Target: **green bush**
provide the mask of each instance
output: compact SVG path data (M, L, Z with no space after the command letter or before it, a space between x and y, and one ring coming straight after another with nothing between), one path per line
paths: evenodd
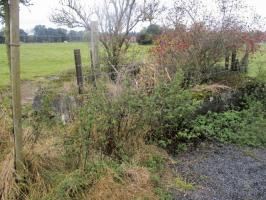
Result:
M77 111L75 131L71 130L64 138L64 144L66 165L76 168L79 166L84 168L90 155L100 151L103 154L119 160L129 160L134 151L141 145L144 139L148 142L154 142L167 149L173 152L186 150L188 143L193 143L205 138L217 139L223 142L231 142L255 146L263 146L265 142L263 133L265 112L265 98L263 98L263 87L255 87L259 90L254 90L253 86L248 86L247 91L252 90L253 94L247 92L249 100L245 100L247 106L242 107L245 110L231 110L221 113L209 113L203 116L198 116L197 112L201 105L203 97L198 97L190 90L185 90L181 88L182 77L177 76L174 80L166 84L159 84L148 94L141 90L137 90L133 88L126 83L122 85L122 90L119 95L113 96L107 88L105 84L99 84L97 90L91 90L85 100L83 106ZM257 133L251 134L252 130Z
M249 103L249 108L241 111L236 111L232 110L222 113L209 113L205 116L199 116L193 123L191 131L198 134L210 139L216 139L223 142L231 142L236 144L252 146L257 147L266 147L266 106L265 102L251 100Z
M150 98L150 105L151 125L153 134L152 137L154 139L163 147L171 149L175 149L178 147L178 143L191 141L193 139L198 137L198 135L194 133L186 132L189 127L190 122L199 106L201 101L195 99L190 91L181 89L180 86L179 80L178 78L169 85L161 85L155 89L154 94Z
M77 121L79 122L75 129L75 133L71 132L65 140L65 148L68 153L67 157L73 157L81 158L79 162L81 165L85 163L88 157L96 151L119 160L123 159L124 160L134 153L134 151L143 140L145 133L145 128L144 109L146 97L129 88L125 87L120 95L116 97L111 97L108 90L103 86L99 85L97 89L91 91L84 104L77 113ZM74 153L76 155L70 155Z
M149 45L153 43L153 36L151 34L145 33L141 33L137 38L137 40L138 44L145 45Z

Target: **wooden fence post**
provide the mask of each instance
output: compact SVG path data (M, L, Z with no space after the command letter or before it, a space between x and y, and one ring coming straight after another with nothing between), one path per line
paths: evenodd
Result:
M99 61L99 49L98 45L99 41L98 30L98 22L96 21L92 21L91 24L91 59L92 71L94 78L94 85L96 85L96 81L97 75L99 72L99 66L100 68Z
M225 70L229 70L230 56L229 52L227 51L229 50L226 50L225 57Z
M235 47L234 47L232 51L231 66L231 71L237 71L237 67L236 64L237 66L236 60L237 62L236 58L237 60L237 51Z
M17 178L22 178L24 169L23 158L23 151L22 153L23 147L22 127L21 112L21 103L20 68L20 42L19 19L19 0L10 0L10 37L11 59L11 72L12 94L13 116L14 139L15 144L14 145L15 160L14 160L16 172L18 176Z
M80 49L75 49L74 52L75 63L76 71L77 82L79 93L80 94L84 93L83 92L83 80L82 67L81 54Z

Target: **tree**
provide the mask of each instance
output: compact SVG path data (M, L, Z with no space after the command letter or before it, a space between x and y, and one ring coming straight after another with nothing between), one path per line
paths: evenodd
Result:
M120 1L110 0L104 0L103 7L97 10L97 14L99 21L100 28L101 34L100 40L104 47L107 54L107 63L109 67L109 72L112 73L111 78L113 80L117 79L116 78L115 72L119 70L122 57L129 47L129 41L126 39L129 34L135 27L139 22L143 21L144 17L140 5L138 5L136 0L124 0Z
M43 25L36 25L33 30L34 32L35 43L36 42L63 42L67 40L68 38L68 34L66 29L59 28L55 29L51 28L47 28Z
M143 45L151 45L153 42L153 38L151 34L147 34L146 32L142 32L138 35L137 40L138 44Z
M106 60L108 65L109 71L112 74L111 79L115 81L116 77L115 72L117 72L121 66L119 66L122 60L122 56L127 50L129 46L129 42L128 37L130 33L136 26L140 22L148 19L145 16L147 9L151 7L144 6L150 1L149 5L152 5L152 2L157 3L157 1L149 0L142 0L142 5L136 0L104 0L102 4L95 12L98 18L100 31L100 41L103 45L107 56ZM61 0L61 9L57 9L51 17L51 21L57 24L61 25L65 25L69 27L82 27L86 29L86 30L90 30L90 16L93 14L92 9L88 9L88 11L85 11L86 6L82 5L81 1L65 0ZM149 11L149 16L151 16L153 12Z
M155 24L150 24L147 28L143 28L141 32L138 34L137 41L139 44L146 45L152 44L156 38L157 37L162 33L162 31L161 27Z
M85 30L89 31L90 29L90 18L92 14L93 13L91 9L85 10L86 6L82 5L83 4L79 1L75 0L60 0L61 7L60 9L56 9L52 15L51 14L50 20L55 23L61 25L66 26L70 28L77 28L77 27L81 28L85 28Z
M168 19L173 29L166 31L158 40L154 49L155 54L158 58L159 63L163 66L168 66L175 71L177 67L181 68L185 75L185 86L190 85L192 80L196 82L206 81L207 76L221 61L225 61L225 68L234 71L239 70L239 62L247 67L249 52L256 50L256 44L263 40L256 33L254 24L255 18L246 19L245 14L250 11L243 2L239 0L218 0L214 1L214 6L211 11L201 0L194 0L190 1L182 0L176 0L174 6L170 11L168 15ZM244 48L244 57L240 60L237 52L241 52ZM253 16L249 14L248 16Z
M45 26L43 25L36 25L33 30L34 34L35 38L36 36L36 41L38 42L42 42L47 41L48 37L47 39L47 30Z
M165 7L163 6L161 6L161 4L159 0L144 0L143 9L144 19L150 23L150 26L154 20L161 14L165 11Z
M28 34L22 29L20 29L20 41L21 41L25 43L27 42L27 40Z
M84 33L83 31L76 31L72 30L68 33L68 37L67 35L69 41L83 41Z
M0 44L4 44L5 42L4 31L0 31Z
M146 31L147 33L153 35L153 36L160 35L162 32L162 30L160 26L155 24L150 24L152 25L149 25Z

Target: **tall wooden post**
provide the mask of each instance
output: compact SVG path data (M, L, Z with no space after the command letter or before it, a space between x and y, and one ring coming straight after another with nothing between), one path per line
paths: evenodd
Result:
M83 82L82 67L81 56L80 49L75 49L74 52L75 63L76 69L77 85L78 83L79 94L82 94L83 92Z
M98 22L96 21L92 21L91 24L91 57L92 71L94 78L94 83L96 86L96 74L100 73L99 72L99 48L98 43L99 43L98 26Z
M23 156L22 149L23 145L22 132L21 107L21 99L20 76L20 42L19 19L19 0L10 0L10 37L11 59L11 72L12 94L13 116L14 139L15 145L14 144L15 160L15 167L17 175L21 178L23 175L23 171L24 167L23 162Z

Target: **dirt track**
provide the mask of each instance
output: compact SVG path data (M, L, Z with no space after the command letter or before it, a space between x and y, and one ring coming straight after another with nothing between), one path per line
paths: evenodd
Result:
M211 144L213 145L208 144L208 145L184 154L177 157L178 163L172 166L175 172L183 177L187 182L195 184L197 190L184 192L178 191L174 191L174 199L179 200L266 200L266 149L253 149L241 148L231 145Z

